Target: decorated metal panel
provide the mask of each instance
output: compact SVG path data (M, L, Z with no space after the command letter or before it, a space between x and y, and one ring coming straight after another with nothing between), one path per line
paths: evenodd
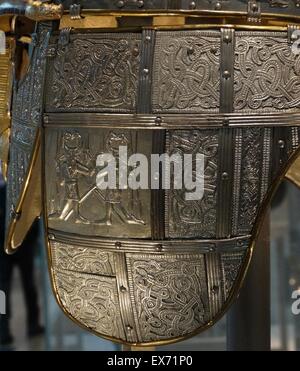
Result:
M120 146L127 147L129 156L134 153L142 153L149 158L151 153L152 145L152 133L148 131L134 131L115 129L93 129L79 128L75 129L66 127L65 128L47 129L45 150L47 154L46 159L46 179L51 180L46 184L47 200L48 224L50 228L72 233L76 225L76 233L88 236L127 237L141 237L146 238L151 237L151 221L149 209L151 202L151 192L147 190L115 189L102 190L97 187L97 178L99 181L99 174L105 165L97 166L97 157L105 152L114 156L117 165L122 166L118 158ZM118 188L119 183L115 183Z
M57 40L53 47L57 49L53 57L49 59L49 70L48 89L46 97L46 109L51 112L82 111L115 112L131 113L136 111L137 88L140 58L140 34L128 34L124 33L106 34L99 33L90 35L71 35L69 40L62 39Z
M219 112L220 84L220 32L214 31L205 32L201 31L185 31L183 32L158 32L156 42L154 61L153 84L153 108L154 112L182 113L185 112Z
M300 107L300 56L293 53L291 46L288 42L286 33L270 32L236 32L235 60L234 67L235 71L234 94L234 108L236 112L262 112L266 113L275 112L289 112L298 111Z

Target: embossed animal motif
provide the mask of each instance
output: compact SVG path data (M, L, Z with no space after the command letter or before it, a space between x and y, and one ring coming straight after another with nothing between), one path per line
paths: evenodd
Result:
M250 23L246 3L239 1L222 2L219 12L229 23L237 10L243 14L236 27L223 27L216 18L207 20L215 26L205 29L172 23L177 9L188 10L195 18L201 9L209 12L216 3L176 1L113 2L90 0L77 9L88 16L83 19L71 9L72 21L67 13L61 20L61 25L77 24L73 31L67 28L57 31L55 22L40 22L28 72L23 80L17 83L13 96L10 159L8 170L8 192L9 218L6 248L11 253L17 248L34 218L42 211L45 218L51 278L56 298L67 315L90 331L114 341L137 345L163 344L184 339L208 328L223 315L239 291L252 254L261 221L276 187L286 174L300 185L297 168L300 142L300 56L292 53L293 32L299 25L300 11L292 1L284 8L270 7L269 2L261 2L261 22ZM97 187L97 155L105 153L113 154L118 161L119 146L127 146L130 154L141 153L150 161L152 154L204 155L204 195L202 199L190 201L185 199L186 189L162 189L120 189L102 190ZM117 10L119 16L113 19L116 28L102 29L103 13ZM161 17L153 19L153 27L148 24L155 13L146 13L160 10L165 22L171 22L169 27L160 26ZM96 9L96 28L85 29L87 24L95 26L95 19L89 19L87 9ZM268 23L270 14L277 19L278 27ZM287 15L295 16L294 25L287 24ZM73 4L62 1L66 11ZM134 30L129 26L137 13Z

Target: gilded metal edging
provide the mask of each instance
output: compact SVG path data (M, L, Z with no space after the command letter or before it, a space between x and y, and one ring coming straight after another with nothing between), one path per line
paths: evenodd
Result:
M33 170L36 165L37 160L39 155L39 151L41 150L40 139L41 138L40 129L38 129L36 135L33 153L30 162L25 179L22 190L20 196L9 225L7 234L5 242L5 250L7 254L12 254L16 252L16 249L20 246L14 244L14 235L17 224L20 217L23 211L23 204L26 197L31 180ZM39 217L40 215L35 216Z

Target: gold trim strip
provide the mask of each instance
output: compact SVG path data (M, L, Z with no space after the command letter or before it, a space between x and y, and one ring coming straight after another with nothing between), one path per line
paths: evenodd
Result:
M9 226L5 244L5 249L8 254L13 254L22 243L33 223L35 219L39 217L42 211L41 182L41 157L40 134L40 130L38 130L34 147L34 150L30 164L19 200L15 210L15 214L12 218Z

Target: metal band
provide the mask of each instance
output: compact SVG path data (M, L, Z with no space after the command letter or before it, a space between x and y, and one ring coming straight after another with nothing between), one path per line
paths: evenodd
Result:
M242 251L246 250L249 246L250 236L248 235L236 238L229 239L207 240L202 239L186 240L179 239L177 240L159 240L155 241L136 239L119 239L119 240L107 238L86 237L54 230L50 229L48 238L52 241L65 243L70 245L86 247L98 249L102 249L106 251L123 252L139 252L143 251L149 253L168 252L172 252L176 251L177 253L190 252L203 253L216 252L220 253Z
M157 189L151 189L151 217L152 221L151 225L152 233L152 239L163 239L165 236L165 208L164 204L165 198L165 192L162 187L160 183L160 189L156 190ZM166 135L165 131L158 131L153 132L153 140L152 153L161 155L165 151L165 147Z
M272 170L272 174L273 180L277 176L282 167L286 162L288 158L292 148L290 137L292 134L292 127L289 131L283 128L274 128L272 137L273 141L272 145L273 147Z
M218 176L218 199L217 206L218 204L217 215L217 238L223 238L231 236L231 215L232 195L233 173L232 159L233 157L233 131L230 129L224 129L220 136L219 151L219 159L220 166Z
M155 30L144 30L142 34L141 51L141 65L139 78L138 95L137 109L137 113L151 113L152 110L151 105L151 101L152 91L151 86L153 67L153 59L155 40Z
M271 169L270 164L271 166L271 155L272 147L271 149L272 141L272 129L270 128L265 128L264 131L263 144L262 175L261 179L260 196L260 203L262 203L264 198L266 194L270 183Z
M206 256L206 265L208 280L208 290L210 309L210 313L213 318L220 310L224 301L222 290L222 284L221 286L222 278L221 273L219 269L220 267L220 258L219 254L210 254Z
M118 289L118 293L120 304L120 311L124 328L125 335L128 342L136 342L138 341L137 337L137 333L135 325L135 321L133 316L132 301L130 296L128 279L127 276L127 271L126 258L124 253L115 254L115 261L116 273Z
M264 127L291 126L300 126L300 114L293 113L287 114L253 115L241 115L237 114L227 115L192 115L174 114L156 116L154 115L131 115L87 113L62 113L60 114L51 113L44 115L44 126L49 127L72 126L70 127L111 128L112 124L116 128L130 128L135 129L148 128L162 130L160 129L205 128L236 127L262 126ZM159 120L159 126L157 123Z
M257 17L261 12L261 14L265 13L297 15L299 14L299 0L285 0L277 1L271 0L263 2L260 2L252 0L247 1L241 0L215 0L211 1L191 0L100 0L86 0L84 3L84 9L91 9L103 11L126 11L145 12L145 10L151 11L160 10L188 10L192 12L201 10L219 13L226 11L238 12L247 15L252 19ZM63 3L65 9L69 9L73 2L73 0L64 0ZM254 3L257 7L252 7Z
M234 77L234 67L233 69L234 61L234 53L235 35L235 31L232 29L221 29L221 65L220 72L221 76L220 79L221 83L220 96L220 112L225 113L229 113L233 111Z
M240 193L241 175L242 155L243 133L242 129L238 128L235 133L234 156L234 173L233 188L232 219L232 235L235 236L238 234L238 225L239 211Z

